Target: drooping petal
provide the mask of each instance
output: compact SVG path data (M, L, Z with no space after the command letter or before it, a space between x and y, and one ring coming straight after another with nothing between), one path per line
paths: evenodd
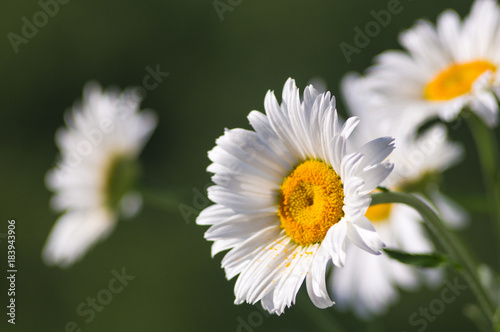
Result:
M93 246L98 242L106 238L113 229L116 223L116 216L106 210L95 210L87 213L81 212L69 212L61 216L56 222L50 234L44 247L42 255L45 262L49 265L58 265L62 267L68 267L78 260Z
M380 254L385 245L380 238L375 229L369 220L365 217L361 217L353 222L348 224L347 231L347 235L351 242L362 249L366 251L375 255Z
M326 284L325 277L327 265L330 258L328 254L320 247L317 253L310 270L307 276L306 281L307 291L310 298L316 307L321 308L327 308L333 305L335 303L331 300L326 288Z

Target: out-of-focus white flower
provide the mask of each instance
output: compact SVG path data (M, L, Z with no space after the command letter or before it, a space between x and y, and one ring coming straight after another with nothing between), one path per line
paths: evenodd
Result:
M381 134L388 134L395 137L396 149L387 159L394 164L394 169L382 185L393 190L404 190L417 187L418 183L435 174L440 173L460 160L462 156L462 148L459 144L448 141L446 130L443 125L435 125L419 135L414 132L404 132L408 128L384 126L386 119L371 108L370 104L360 97L364 92L364 80L352 75L345 78L343 82L343 93L352 113L360 117L360 130L353 133L351 141L354 148ZM422 270L397 262L384 254L377 257L370 256L352 245L348 250L347 255L353 258L348 261L343 269L335 268L330 279L335 300L340 308L350 308L360 317L369 318L386 312L389 306L397 301L399 295L398 288L415 291L421 284L436 285L441 281L442 271L438 269ZM406 205L390 204L383 204L370 207L366 215L389 248L395 248L412 253L428 253L434 251L434 247L428 236L418 213ZM427 193L431 195L434 203L451 226L460 227L467 221L467 215L463 210L439 192L434 184Z
M137 158L157 125L157 116L151 111L139 111L139 102L130 91L120 92L111 90L103 92L97 83L88 83L84 89L83 100L65 114L66 126L59 129L56 134L56 143L60 151L60 155L55 167L48 172L46 178L46 186L55 193L50 203L54 209L63 213L53 226L42 253L45 262L50 265L69 266L84 255L87 250L100 240L104 239L113 229L119 217L130 217L140 209L142 200L140 195L132 190L140 170Z
M393 120L392 124L398 126L417 126L434 117L439 117L447 122L453 120L465 106L469 106L487 124L492 127L498 123L498 106L496 98L500 93L500 39L500 9L495 0L476 0L473 5L470 14L462 22L456 12L448 10L439 15L436 26L427 21L420 21L412 28L401 34L400 41L406 51L387 51L378 56L374 66L369 69L366 78L370 87L364 97L377 112L384 112Z
M294 81L290 79L285 83L281 106L271 91L265 98L266 115L256 111L251 112L247 118L255 131L239 129L227 130L217 141L216 147L208 153L212 163L207 170L215 174L212 178L216 185L208 189L209 197L215 204L201 212L197 220L199 225L212 225L205 235L208 240L213 241L212 254L229 249L221 263L229 280L239 274L235 287L236 303L261 303L266 310L279 315L294 303L297 292L305 278L309 295L316 307L323 308L333 305L326 288L325 275L328 262L341 266L347 261L345 247L350 243L372 254L379 254L383 244L365 214L371 201L369 194L386 178L393 166L383 161L392 151L392 139L387 137L371 141L352 153L345 152L349 137L358 123L358 118L349 118L342 127L337 116L334 99L329 92L321 94L309 85L305 90L302 102Z

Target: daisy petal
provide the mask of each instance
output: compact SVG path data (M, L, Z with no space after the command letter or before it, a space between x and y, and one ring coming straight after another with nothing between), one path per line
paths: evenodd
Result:
M317 253L315 259L313 263L310 271L306 278L306 282L307 290L309 297L316 307L324 309L330 307L335 303L331 300L326 288L326 284L325 277L326 269L329 258L327 254L320 249Z
M108 211L102 210L89 213L67 213L61 216L55 224L48 238L42 254L45 262L49 265L58 265L62 267L68 267L81 258L83 254L99 241L105 239L113 229L116 223L116 217L111 214Z
M382 249L385 245L380 238L375 229L369 220L364 217L360 217L362 218L357 219L354 223L348 224L347 235L351 241L357 246L366 251L373 254L378 255L380 254Z

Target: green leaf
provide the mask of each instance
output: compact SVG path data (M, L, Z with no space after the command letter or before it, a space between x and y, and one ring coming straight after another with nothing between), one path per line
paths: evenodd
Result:
M384 249L384 251L389 257L398 261L405 264L412 265L424 268L430 268L439 266L443 264L451 263L445 255L437 253L427 254L412 254L402 251L394 249Z

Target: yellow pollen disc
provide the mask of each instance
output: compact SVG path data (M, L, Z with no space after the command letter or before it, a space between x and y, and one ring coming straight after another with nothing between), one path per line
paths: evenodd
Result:
M378 222L383 221L388 219L390 215L392 207L392 204L377 204L379 205L374 205L369 207L365 215L371 222Z
M340 178L332 168L323 162L318 160L307 160L295 168L288 177L286 177L281 187L281 194L279 202L279 209L278 214L281 221L281 226L290 237L297 243L304 246L320 242L324 239L328 230L342 218L344 214L342 209L344 197L343 186Z
M496 66L486 61L481 60L471 62L458 64L454 64L438 73L425 87L424 95L427 100L440 101L449 100L467 93L471 90L473 84L480 75L489 70L495 72L497 68Z

